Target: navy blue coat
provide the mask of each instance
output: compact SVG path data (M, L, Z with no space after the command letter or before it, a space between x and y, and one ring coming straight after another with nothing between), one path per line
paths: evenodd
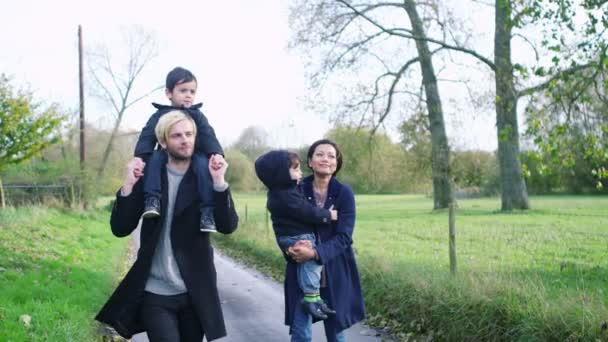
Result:
M334 318L330 316L329 320L335 324L336 330L341 331L364 319L365 315L365 310L358 271L352 247L352 239L355 223L355 204L354 195L350 187L332 177L329 184L325 208L333 206L338 212L338 220L316 225L315 229L319 242L316 248L319 256L319 261L324 267L326 286L321 288L321 296L337 313ZM297 283L297 264L291 260L287 265L284 285L285 297L285 325L292 325L296 305L300 305L303 295ZM313 190L312 185L313 177L309 176L302 181L301 185L305 196L310 203L314 204Z
M195 175L190 167L179 185L175 203L171 234L171 241L176 261L201 325L208 341L225 336L226 332L217 288L213 249L210 243L209 233L199 232L200 208ZM137 259L112 295L97 315L96 319L113 327L121 336L128 338L144 330L141 318L141 306L147 279L148 279L155 249L161 233L163 217L156 219L142 219L140 246ZM112 212L110 223L113 234L118 237L128 236L137 226L144 207L142 180L135 184L132 193L124 198L118 192ZM237 229L238 218L229 189L223 192L214 192L214 216L218 231L225 234L231 233ZM167 193L167 177L163 167L162 188L162 213L166 213Z
M154 150L157 143L155 128L161 116L173 110L181 110L186 112L194 119L197 129L197 134L195 142L195 153L203 155L207 157L213 154L224 154L221 146L217 139L214 131L204 114L200 110L202 103L196 104L188 108L177 107L152 103L157 110L150 118L141 132L136 145L134 155L143 159L147 160Z
M265 185L268 189L267 196L267 207L270 212L274 231L276 236L293 236L310 233L314 233L314 228L316 224L326 223L331 220L331 214L328 209L320 208L315 205L308 202L297 185L296 181L291 179L289 171L290 163L288 151L282 150L273 150L257 158L255 162L255 168L257 176Z

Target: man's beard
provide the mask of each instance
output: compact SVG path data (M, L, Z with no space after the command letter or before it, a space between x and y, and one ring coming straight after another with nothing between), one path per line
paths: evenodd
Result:
M191 159L191 155L189 156L184 156L174 152L170 150L166 150L170 158L171 158L175 161L181 162L183 161L187 161Z

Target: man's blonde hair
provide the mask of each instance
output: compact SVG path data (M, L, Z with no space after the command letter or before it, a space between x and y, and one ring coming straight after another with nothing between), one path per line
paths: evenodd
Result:
M167 137L172 126L181 121L186 120L191 122L193 127L193 132L196 137L196 125L194 121L191 116L182 111L178 110L173 110L161 116L155 128L155 133L157 140L161 143L166 143Z

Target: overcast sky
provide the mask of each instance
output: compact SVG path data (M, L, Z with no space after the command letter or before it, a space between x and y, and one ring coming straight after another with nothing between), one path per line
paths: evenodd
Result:
M31 88L37 96L48 101L55 101L70 109L78 108L77 26L82 24L86 49L92 49L98 44L104 42L114 49L120 49L119 28L135 24L155 32L160 46L160 55L146 71L139 89L163 84L167 72L175 66L180 65L193 71L199 80L198 100L204 102L203 109L223 145L231 144L245 127L252 125L262 126L269 134L275 146L294 147L309 143L321 137L330 127L326 119L304 109L303 100L305 91L301 61L285 49L289 38L287 0L181 1L177 2L130 0L83 1L79 2L63 0L47 1L22 0L2 3L3 19L0 23L0 71L13 77L14 84ZM450 94L442 94L449 138L456 147L479 148L489 150L495 149L496 143L493 113L487 113L471 118L458 117L459 108L450 109ZM121 128L140 129L152 112L151 101L166 103L165 95L160 91L128 112ZM87 119L98 125L108 124L108 109L89 98L87 102Z

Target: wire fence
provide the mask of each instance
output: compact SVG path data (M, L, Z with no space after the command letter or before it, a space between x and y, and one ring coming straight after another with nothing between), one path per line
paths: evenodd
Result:
M14 207L28 205L52 204L51 203L66 205L70 205L75 202L78 195L78 190L75 185L71 184L3 184L4 194L6 204Z

